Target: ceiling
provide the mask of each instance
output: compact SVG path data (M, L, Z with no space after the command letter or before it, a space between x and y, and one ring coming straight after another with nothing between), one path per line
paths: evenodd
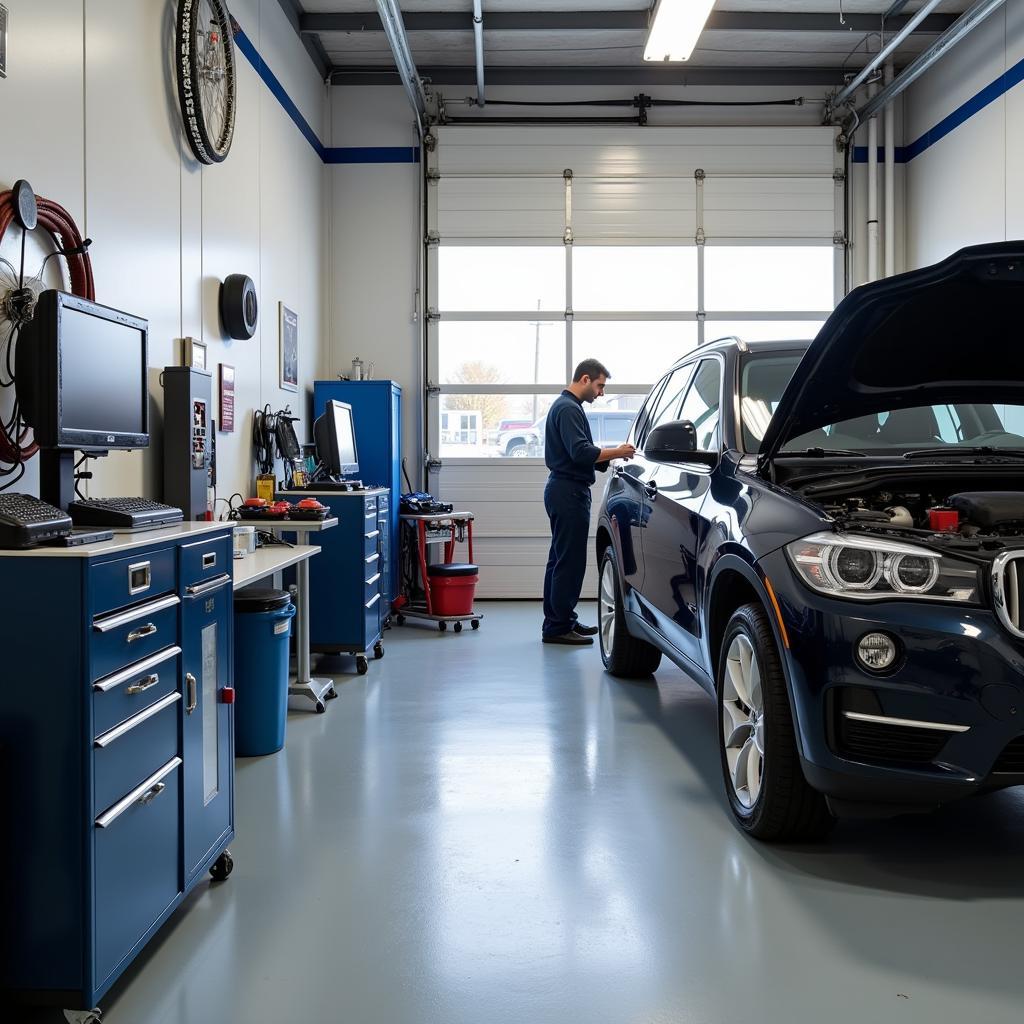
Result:
M839 0L719 0L689 63L666 65L644 63L642 57L650 0L483 0L485 78L489 84L747 84L781 82L792 84L829 84L841 82L844 72L856 71L925 1L911 0L882 24L895 0L843 0L841 16ZM321 66L346 83L396 80L394 61L372 0L282 0L295 11L292 21ZM420 75L438 84L468 84L476 82L472 0L400 0L412 53ZM969 0L944 0L894 53L898 70L929 45L969 6Z

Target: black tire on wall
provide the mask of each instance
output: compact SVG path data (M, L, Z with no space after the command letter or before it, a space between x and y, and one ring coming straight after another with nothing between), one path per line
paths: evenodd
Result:
M220 312L225 331L232 339L243 340L252 338L256 331L258 316L258 301L254 282L245 274L231 274L224 280L220 290Z

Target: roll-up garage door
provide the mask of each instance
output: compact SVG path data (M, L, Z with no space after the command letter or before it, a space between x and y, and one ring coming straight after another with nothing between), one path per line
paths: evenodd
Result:
M542 454L544 415L580 358L595 355L612 370L606 400L587 409L597 444L621 443L633 414L664 369L703 340L731 333L749 338L812 337L843 292L843 182L832 127L742 128L503 127L462 125L434 128L436 143L428 155L428 359L427 432L433 492L476 514L476 557L481 566L480 597L540 597L549 533L541 497L546 474ZM603 482L600 476L593 495L596 514ZM594 594L593 568L584 593Z

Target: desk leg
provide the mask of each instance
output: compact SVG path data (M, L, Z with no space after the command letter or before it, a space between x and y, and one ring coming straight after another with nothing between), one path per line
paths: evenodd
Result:
M332 678L313 678L310 674L309 583L309 559L304 559L296 565L296 573L298 590L297 629L296 645L297 653L297 677L289 686L289 696L300 696L313 702L316 712L323 713L326 709L325 700L337 696Z

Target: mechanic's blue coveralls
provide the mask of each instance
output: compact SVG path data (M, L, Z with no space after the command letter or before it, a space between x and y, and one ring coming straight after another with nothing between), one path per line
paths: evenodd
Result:
M544 636L559 636L571 632L577 621L575 607L579 599L587 565L591 504L590 488L595 481L595 469L606 470L608 463L595 464L601 450L594 444L588 419L581 403L570 390L564 390L547 415L545 431L545 462L550 472L544 494L545 509L549 517L552 536L544 583Z

